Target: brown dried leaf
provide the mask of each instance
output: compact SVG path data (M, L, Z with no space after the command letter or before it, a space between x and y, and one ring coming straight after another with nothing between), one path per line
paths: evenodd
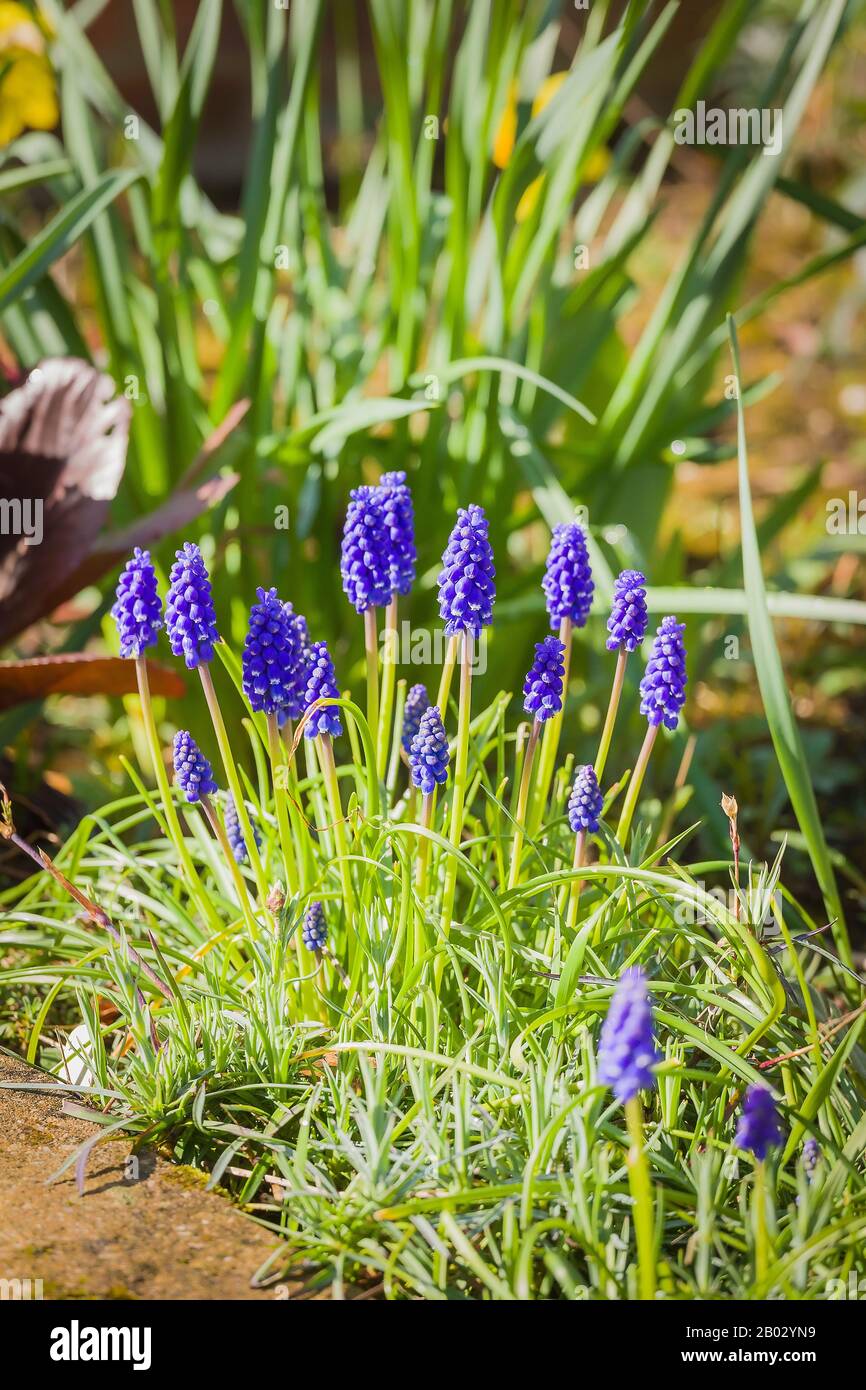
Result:
M137 689L135 663L129 660L86 653L69 653L16 661L0 661L0 711L25 702L44 698L52 694L91 695L95 694L116 695L134 693ZM152 693L177 699L185 693L185 683L176 671L160 663L148 661L147 668Z

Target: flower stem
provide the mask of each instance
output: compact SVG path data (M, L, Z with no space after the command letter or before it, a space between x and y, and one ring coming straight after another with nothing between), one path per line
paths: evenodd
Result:
M256 883L260 907L264 910L268 894L267 884L260 856L250 822L240 780L234 760L210 670L207 665L199 665L198 670L214 729L225 773L234 801Z
M647 732L629 784L616 834L619 843L624 848L631 825L649 759L658 733L659 725L651 724L647 726Z
M377 737L377 770L380 778L384 778L387 769L396 673L397 657L398 598L395 592L386 610L382 676L382 695L379 713Z
M367 715L369 727L374 736L378 727L379 711L379 666L377 612L376 607L370 607L364 613L364 624L367 679Z
M468 631L463 631L460 652L460 681L457 735L449 837L454 848L459 848L462 836L465 796L467 783L473 644L472 634ZM441 919L441 929L444 936L449 935L457 878L457 857L451 854L448 859L443 895ZM445 964L441 957L436 961L440 977Z
M524 757L515 817L515 832L512 846L508 885L509 890L515 887L519 879L524 835L524 829L535 754L541 727L540 721L536 717L532 723Z
M628 653L624 647L619 647L612 689L604 725L595 762L596 779L600 782L605 768L613 733L623 687Z
M753 1223L755 1246L755 1280L760 1289L765 1280L769 1261L768 1257L769 1245L766 1216L767 1194L765 1161L756 1159L754 1174L753 1209Z
M245 880L231 850L224 827L209 796L201 794L200 803L215 837L226 860L234 883L241 909L248 926L256 927Z
M444 722L447 717L447 708L451 685L458 654L460 638L459 634L454 634L449 638L442 670L437 698L437 704Z
M327 793L343 893L346 923L349 972L353 984L357 984L355 970L360 968L360 953L357 945L355 927L355 903L348 852L348 848L338 780L330 735L322 733L316 738L323 779Z
M284 755L284 746L281 742L276 712L266 714L269 753L275 806L287 885L293 895L297 894L299 885L297 864L292 839L288 810L288 801L286 789L287 777L287 766Z
M570 882L566 923L569 931L574 931L576 925L579 902L582 886L582 880L575 878ZM575 871L583 867L586 843L586 830L580 830L575 837L575 844L573 866Z
M573 632L573 624L571 618L563 618L560 623L559 638L564 647L563 701L563 708L546 721L536 782L528 824L529 833L533 834L537 831L542 819L556 763L568 686Z
M425 836L419 836L418 841L416 869L416 884L419 895L422 899L426 898L427 890L427 869L429 858L430 840ZM435 790L424 795L422 799L420 826L424 829L429 829L432 823L433 808L435 796Z
M634 1096L624 1104L630 1143L627 1159L629 1185L634 1204L634 1223L636 1236L640 1298L644 1301L651 1301L655 1297L656 1283L653 1193L644 1145L643 1120L641 1103L638 1096Z
M221 929L222 925L211 901L201 883L185 841L175 806L158 736L152 706L146 662L145 657L138 657L135 662L138 687L146 738L148 743L153 772L161 798L168 832L187 881L192 898L212 928Z
M406 695L406 681L402 679L396 684L396 695L394 705L393 729L389 762L386 779L387 801L389 805L393 799L396 787L400 764L402 729Z

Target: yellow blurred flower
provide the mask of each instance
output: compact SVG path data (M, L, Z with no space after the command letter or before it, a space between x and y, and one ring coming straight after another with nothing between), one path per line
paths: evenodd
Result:
M50 130L58 123L59 115L54 76L46 52L45 31L25 7L10 0L0 0L0 146L6 145L27 128Z
M505 106L494 139L492 156L494 164L501 169L506 167L512 154L516 138L518 112L517 108L518 90L518 83L512 79L509 85Z
M543 112L562 85L568 75L567 71L562 71L550 75L543 81L534 98L530 115L534 118Z

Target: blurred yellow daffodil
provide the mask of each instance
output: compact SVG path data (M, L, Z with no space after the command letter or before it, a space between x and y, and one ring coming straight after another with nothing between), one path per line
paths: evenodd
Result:
M509 86L507 100L494 138L493 161L498 168L505 168L510 160L516 140L518 120L518 84L513 80ZM531 106L531 117L535 118L545 110L568 76L568 71L561 71L550 75L542 82L536 93ZM515 210L515 221L520 223L526 220L536 208L546 175L541 173L524 190ZM610 164L610 154L606 148L602 147L592 153L584 166L583 177L586 183L596 182L603 176Z
M26 7L11 0L0 0L0 147L8 144L27 128L49 130L55 126L59 117L54 76L47 56L45 31Z

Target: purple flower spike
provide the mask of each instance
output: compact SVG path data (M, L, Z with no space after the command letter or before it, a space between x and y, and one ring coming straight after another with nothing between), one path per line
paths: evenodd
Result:
M599 821L603 804L603 797L597 781L594 768L590 765L578 767L568 805L568 816L570 827L575 834L582 832L596 833L599 828Z
M317 642L312 645L310 653L310 665L305 696L305 710L321 698L338 698L339 694L333 663L325 642ZM336 706L324 706L314 713L304 727L305 738L313 738L323 734L338 737L343 733L339 710Z
M618 1100L623 1103L635 1097L639 1091L652 1085L654 1080L651 1068L660 1060L653 1041L653 1019L645 977L639 967L625 970L616 987L602 1028L598 1054L598 1077L601 1082L612 1087Z
M818 1142L811 1134L804 1142L802 1150L802 1159L803 1167L808 1179L811 1181L821 1157L821 1150Z
M224 820L224 826L228 843L235 861L240 865L246 862L248 856L246 844L240 823L236 806L233 796L229 793L226 798ZM257 848L261 847L261 838L256 826L251 825L253 836Z
M685 625L677 622L674 616L666 616L659 627L640 688L641 701L640 710L647 718L650 725L664 724L671 731L677 727L679 713L685 701L686 671L686 654L682 635Z
M564 619L570 619L575 627L584 627L590 611L594 590L588 551L584 531L577 522L558 524L554 527L542 585L546 600L551 628L557 631Z
M381 490L372 487L364 486L352 490L344 527L341 555L341 573L344 591L357 612L361 614L373 607L388 606L392 592L389 561L390 547Z
M623 649L629 653L633 653L643 640L647 628L646 580L641 572L633 570L623 570L615 581L611 613L606 626L610 634L606 642L607 649L614 652Z
M524 682L524 710L540 722L544 722L562 709L563 680L564 676L564 645L556 636L550 636L535 645L535 658Z
M173 654L183 656L187 667L193 669L212 660L214 655L214 645L219 639L209 577L198 546L188 542L176 554L176 560L170 573L170 585L166 605L166 626Z
M312 952L320 952L326 944L327 936L327 927L323 905L319 900L310 904L305 911L302 923L302 937L303 945Z
M477 638L483 627L490 625L495 594L495 571L492 548L488 538L489 524L482 508L476 505L458 511L458 519L451 533L442 561L442 569L438 577L440 617L445 621L445 632L449 636L467 631Z
M119 633L121 657L139 658L148 647L156 645L158 632L162 625L162 609L157 587L156 575L149 553L136 547L120 576L116 591L116 601L111 611Z
M290 703L296 691L297 672L301 657L297 632L274 588L267 590L260 587L257 591L258 602L252 606L242 657L243 688L253 711L271 714Z
M737 1146L751 1151L757 1160L762 1161L770 1148L779 1145L782 1137L776 1105L769 1088L758 1084L752 1084L747 1088L742 1112L734 1141Z
M412 686L408 692L404 706L403 721L401 740L404 751L408 754L413 740L419 729L422 716L430 704L425 686L420 683Z
M215 793L217 789L209 762L199 749L191 735L186 731L178 731L175 735L173 743L173 758L175 778L178 786L184 794L188 802L193 803L200 800L201 796Z
M305 706L305 695L311 657L311 647L306 619L302 614L296 613L290 601L283 604L284 613L295 638L295 660L292 669L287 673L286 688L286 701L278 711L278 723L282 726L288 718L297 719L303 714Z
M430 706L421 717L419 730L412 741L409 757L410 771L413 784L421 790L424 795L431 793L437 785L446 783L449 758L448 742L438 706Z
M381 498L388 537L388 549L389 571L391 590L402 595L409 594L415 578L417 555L415 544L414 511L411 493L406 483L406 475L404 471L384 473L381 479Z

